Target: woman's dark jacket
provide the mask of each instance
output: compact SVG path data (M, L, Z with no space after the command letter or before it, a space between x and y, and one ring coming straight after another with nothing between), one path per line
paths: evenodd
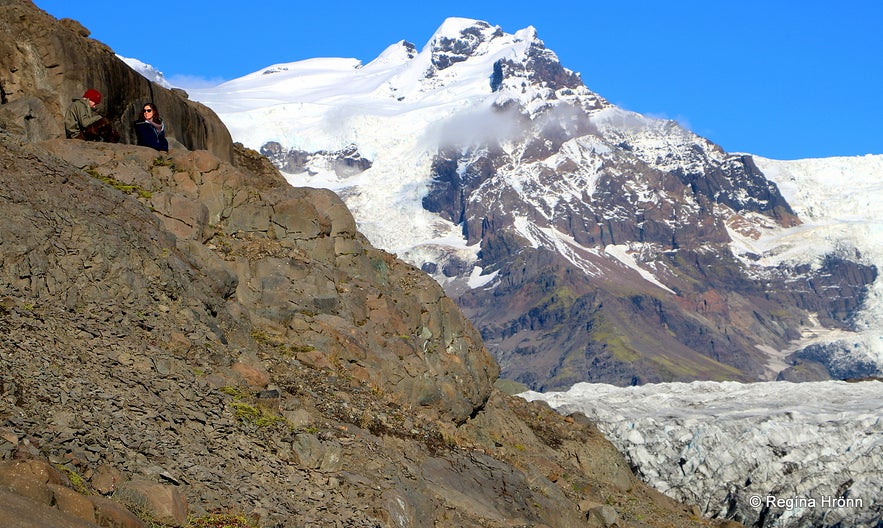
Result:
M150 147L160 151L168 151L169 147L168 142L165 136L165 130L164 123L161 130L158 131L153 125L146 121L142 120L134 123L137 139L137 145Z

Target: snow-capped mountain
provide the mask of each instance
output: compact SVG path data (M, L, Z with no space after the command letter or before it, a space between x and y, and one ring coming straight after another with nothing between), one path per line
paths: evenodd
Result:
M843 219L810 215L809 208L796 209L775 183L777 177L785 188L800 187L792 165L727 152L673 122L651 119L616 107L584 86L579 75L564 68L531 27L510 35L484 21L447 19L422 49L402 40L365 65L354 59L315 59L273 66L208 90L192 90L190 96L215 110L231 131L234 139L269 156L293 185L328 187L342 196L370 241L431 273L461 305L501 364L503 375L537 389L565 388L578 381L603 381L622 385L658 381L704 379L821 379L879 374L883 365L883 343L880 339L879 282L873 246L875 216L862 217L868 235L837 238L836 229L823 230ZM823 244L813 238L824 231L832 237Z
M854 383L828 381L807 383L768 382L764 383L706 382L655 384L623 388L600 384L578 383L566 392L540 394L532 391L521 395L528 400L544 400L563 415L578 412L587 415L628 458L640 476L657 489L685 503L698 505L707 516L737 520L750 527L876 527L883 523L883 420L879 408L883 397L883 383L876 381Z
M530 28L511 34L478 20L448 19L422 49L403 41L392 45L372 62L325 58L275 65L211 89L191 90L190 96L215 110L238 141L269 156L293 185L331 188L343 197L370 241L433 274L477 325L507 376L537 389L566 388L585 379L621 384L693 379L804 380L879 375L883 366L883 282L876 269L883 253L883 235L876 211L883 179L883 156L820 160L777 161L730 153L670 121L653 119L618 108L584 86L579 75L564 68ZM580 383L566 395L542 395L563 412L578 410L592 417L653 484L712 513L770 526L861 525L881 512L872 491L880 488L879 387L836 382L750 384L698 382L689 384L653 384L630 389ZM750 496L820 500L846 491L846 498L863 498L865 511L778 506L753 508Z
M135 58L129 58L118 55L116 56L133 69L149 80L165 88L172 88L171 84L166 80L162 72L151 65L145 63Z
M417 261L417 254L436 255L439 246L461 256L474 265L479 246L467 247L459 226L423 208L421 201L427 191L433 161L438 150L452 141L472 142L516 133L516 114L487 114L497 104L505 103L510 95L489 98L495 62L524 55L538 42L532 27L509 36L485 23L464 19L448 19L437 31L424 51L418 53L414 45L404 41L392 45L366 66L354 59L315 59L276 65L210 89L192 91L190 96L215 110L228 126L235 140L257 150L274 141L284 148L283 156L292 149L307 156L306 164L290 165L287 176L293 185L324 186L343 193L363 232L378 246ZM371 170L357 175L336 171L336 154L356 146L361 157L372 160ZM517 93L521 102L542 104L547 91L528 85Z

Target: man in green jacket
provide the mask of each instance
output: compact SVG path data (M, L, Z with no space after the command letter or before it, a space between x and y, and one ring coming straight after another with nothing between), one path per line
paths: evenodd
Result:
M120 137L108 120L94 110L100 102L102 97L101 93L93 89L88 89L80 99L75 99L66 112L64 123L67 138L80 139L91 141L100 141L117 143Z

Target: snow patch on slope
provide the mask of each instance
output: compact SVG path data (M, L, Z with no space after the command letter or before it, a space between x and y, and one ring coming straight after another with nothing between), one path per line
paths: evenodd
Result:
M638 272L643 279L671 293L674 294L675 292L656 279L655 276L645 269L639 266L634 255L630 250L629 246L625 245L611 245L605 247L605 253L614 257L620 262L624 264L628 267Z

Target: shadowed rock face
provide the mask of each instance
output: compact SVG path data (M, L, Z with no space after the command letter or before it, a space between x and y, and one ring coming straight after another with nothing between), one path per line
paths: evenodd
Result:
M97 110L111 121L121 134L123 143L135 143L133 124L144 102L154 101L167 123L169 136L191 150L209 150L223 160L232 161L232 141L226 128L212 111L201 104L187 100L183 92L168 90L149 81L118 59L109 47L88 37L89 31L78 22L69 19L57 20L26 0L3 0L0 4L0 124L9 131L36 140L64 137L63 115L73 99L80 98L87 88L94 88L104 95Z

